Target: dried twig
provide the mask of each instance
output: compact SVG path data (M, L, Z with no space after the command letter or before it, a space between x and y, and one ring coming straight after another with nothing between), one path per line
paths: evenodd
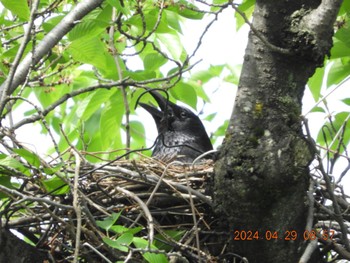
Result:
M125 119L126 141L126 147L129 151L130 147L130 142L131 138L130 129L130 109L126 91L127 86L121 85L121 89L125 111ZM122 70L119 61L120 58L117 50L115 46L115 40L114 36L115 32L115 27L113 23L110 27L109 32L109 47L111 50L114 61L118 75L119 80L122 80L123 78ZM112 21L115 21L116 17L116 10L113 6L112 13Z
M77 263L79 259L80 249L81 234L82 220L82 214L81 207L79 203L79 197L78 186L81 162L80 155L76 149L72 147L72 153L74 154L75 158L75 166L74 181L72 195L73 193L73 205L77 219L75 241L74 260L73 262Z

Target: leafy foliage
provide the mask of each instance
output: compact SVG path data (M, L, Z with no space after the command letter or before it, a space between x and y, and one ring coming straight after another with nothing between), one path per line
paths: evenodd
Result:
M342 112L336 109L330 109L327 101L332 99L332 93L338 89L343 89L349 79L350 65L350 44L348 36L350 28L349 19L350 7L349 3L344 3L341 9L335 26L336 32L334 36L334 44L331 50L331 56L325 60L324 67L318 69L308 83L310 90L315 101L319 101L312 110L314 112L322 112L328 117L323 128L318 132L317 141L322 146L330 147L335 152L341 154L345 151L349 142L348 137L349 137L348 130L346 128L348 120L347 112ZM345 102L345 105L348 98L343 97L338 100Z

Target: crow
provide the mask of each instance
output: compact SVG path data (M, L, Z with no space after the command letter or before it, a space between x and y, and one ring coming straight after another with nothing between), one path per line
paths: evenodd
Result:
M142 103L139 105L151 114L156 124L158 132L158 136L151 156L165 162L170 162L175 160L187 163L191 162L200 155L208 151L213 149L211 142L199 117L190 110L184 107L175 104L165 98L157 92L151 89L149 92L159 105L160 110L153 106ZM209 154L206 158L213 158Z

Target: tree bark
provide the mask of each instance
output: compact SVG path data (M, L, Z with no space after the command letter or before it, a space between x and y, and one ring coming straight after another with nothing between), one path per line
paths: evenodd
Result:
M297 262L307 244L303 236L306 223L307 200L306 195L309 182L309 171L308 166L313 157L313 153L303 135L300 116L305 85L318 66L322 65L324 57L329 54L332 45L333 25L342 1L315 0L305 1L291 1L257 0L253 17L253 29L250 33L234 109L222 148L216 166L214 185L214 197L216 213L220 215L223 229L229 230L232 235L227 251L236 253L247 258L251 262ZM292 241L296 233L298 238ZM248 241L249 234L252 240Z
M24 263L31 263L50 262L48 255L45 251L42 251L28 244L14 235L9 230L1 229L0 234L0 262L13 263L23 262Z

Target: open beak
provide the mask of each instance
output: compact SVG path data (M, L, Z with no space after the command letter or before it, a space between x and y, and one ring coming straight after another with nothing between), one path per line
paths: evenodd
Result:
M160 110L157 108L153 106L143 103L139 103L139 105L151 114L155 121L158 128L159 128L162 122L162 120L169 112L170 111L176 110L177 105L169 101L164 97L159 94L158 92L154 91L149 91L149 92L156 101L157 102L160 109Z

